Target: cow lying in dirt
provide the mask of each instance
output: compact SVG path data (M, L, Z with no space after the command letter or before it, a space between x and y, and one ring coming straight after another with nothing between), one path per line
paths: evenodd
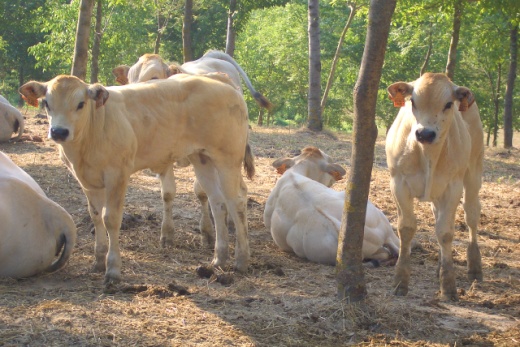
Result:
M61 206L49 199L33 178L11 161L8 156L0 151L0 240L0 276L18 278L31 276L43 272L54 272L65 266L73 250L76 239L76 227L71 217Z
M188 157L201 185L208 194L216 226L215 256L212 265L224 266L228 257L228 236L225 221L226 207L233 220L237 233L237 244L235 250L236 269L244 273L248 268L249 250L247 235L246 186L242 178L241 165L250 170L251 161L245 160L248 132L248 115L246 105L240 93L228 83L222 83L223 76L208 77L181 74L169 79L118 87L104 87L99 84L89 85L72 76L59 76L46 83L31 81L22 86L19 91L29 100L42 98L50 123L49 137L56 141L63 161L78 180L87 196L90 214L94 222L96 239L94 269L101 271L106 270L105 283L116 282L121 279L121 259L118 241L125 195L130 175L139 170L148 168L159 174L164 209L161 231L161 245L173 244L174 226L172 212L173 200L176 192L173 165L179 159Z
M435 218L435 230L440 248L439 266L440 294L442 299L457 300L457 293L452 253L452 242L454 234L454 221L457 207L464 190L463 203L466 222L469 228L469 242L467 250L467 260L468 276L469 280L482 280L481 256L477 242L477 230L480 214L479 192L481 184L483 153L483 131L478 109L470 89L455 85L443 74L427 73L413 83L397 82L388 87L388 91L395 104L402 107L387 135L386 146L387 161L391 176L391 189L398 207L398 230L401 241L401 249L396 269L395 284L395 294L406 295L408 291L410 274L410 245L417 228L416 218L413 210L415 198L430 202ZM411 97L405 104L404 97Z
M5 142L11 140L18 140L22 136L24 128L24 119L20 111L11 105L8 100L1 96L0 97L0 142ZM12 138L12 133L17 133L16 137Z
M272 164L282 176L277 182L266 203L264 214L264 223L270 230L275 243L284 251L293 252L298 256L314 262L335 265L338 246L338 234L340 228L345 197L344 191L339 192L329 188L335 181L341 179L346 172L342 167L334 163L329 156L317 148L313 147L308 147L303 149L300 155L294 158L280 158ZM399 240L385 215L376 207L368 201L366 216L362 254L365 260L375 260L384 261L397 255L399 248Z

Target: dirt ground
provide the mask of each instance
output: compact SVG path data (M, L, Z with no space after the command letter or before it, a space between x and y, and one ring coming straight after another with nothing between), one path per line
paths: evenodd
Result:
M202 247L198 228L199 206L192 189L194 176L191 168L177 169L177 196L174 211L177 231L175 246L164 250L159 245L161 206L159 181L149 171L134 173L128 191L120 240L123 260L123 284L105 289L102 274L89 271L94 260L92 227L86 206L86 200L78 184L59 159L56 145L45 137L49 125L43 116L27 114L26 141L0 144L0 149L35 179L52 199L64 207L73 217L78 229L78 243L68 265L59 272L23 279L0 279L0 346L371 346L520 346L520 146L510 150L486 149L484 183L481 192L482 213L479 234L485 280L481 283L469 283L465 276L465 250L468 234L464 226L462 207L457 214L454 253L460 302L439 302L436 297L439 285L435 274L438 248L433 230L433 217L428 203L415 203L419 222L417 237L421 247L412 253L413 267L409 294L405 298L391 295L394 267L367 268L365 272L369 296L364 304L351 305L336 299L335 267L314 264L278 250L262 221L263 208L278 175L270 164L276 158L295 155L306 145L317 145L348 170L351 153L351 141L347 135L317 135L291 129L253 127L250 140L256 156L257 175L253 181L246 181L249 191L249 239L251 250L251 264L247 275L238 275L225 268L209 278L199 277L196 268L210 263L213 251ZM377 142L370 198L388 217L395 228L396 209L389 192L389 179L384 152L384 137ZM334 188L343 189L346 182L340 181Z

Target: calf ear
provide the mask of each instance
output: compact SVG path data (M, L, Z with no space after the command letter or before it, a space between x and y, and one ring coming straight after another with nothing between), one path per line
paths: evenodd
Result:
M272 166L277 169L277 173L281 175L288 169L294 165L294 160L290 158L281 158L276 160L272 163Z
M90 85L88 89L88 97L96 101L96 109L104 105L107 100L109 96L109 92L100 84L95 83L97 84Z
M46 94L47 88L47 84L35 81L31 81L19 87L19 92L24 100L30 105L36 107L38 106L38 98L42 97Z
M339 165L337 164L328 164L325 169L326 172L332 176L337 181L341 180L346 173L345 169Z
M455 98L460 101L459 107L459 111L466 111L472 104L475 101L473 93L468 88L464 87L457 87L455 90Z
M413 93L413 85L405 82L396 82L388 87L387 89L390 99L394 101L394 107L403 107L405 104L405 98Z
M169 77L176 74L182 73L182 71L179 64L175 63L173 63L167 67L167 76Z
M117 82L122 85L125 85L129 83L128 78L128 72L130 68L129 66L125 65L120 65L113 69L112 72L115 77Z

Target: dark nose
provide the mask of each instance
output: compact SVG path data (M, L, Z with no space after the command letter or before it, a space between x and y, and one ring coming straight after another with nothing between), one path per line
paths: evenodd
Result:
M435 131L427 129L416 130L416 136L417 140L421 143L432 143L434 140L436 136L436 135Z
M51 134L51 138L56 141L65 141L69 134L69 130L64 128L51 128L50 132Z

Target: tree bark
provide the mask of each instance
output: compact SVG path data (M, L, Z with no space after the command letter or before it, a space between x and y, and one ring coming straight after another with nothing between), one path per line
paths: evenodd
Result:
M101 28L102 20L102 0L96 0L96 16L95 31L92 51L91 70L90 83L94 83L98 82L99 68L99 60L100 48L102 36L102 26Z
M453 23L452 34L448 56L446 71L447 76L453 81L454 78L456 63L457 48L459 40L462 13L463 9L463 0L455 0L454 7L454 12Z
M504 101L504 148L511 148L513 145L513 92L515 83L517 66L518 48L518 23L511 28L510 35L510 61L505 94Z
M352 156L351 158L352 166L349 173L341 226L339 233L337 261L336 268L337 292L339 300L347 299L351 302L357 302L363 300L367 294L362 262L362 250L366 212L377 131L375 116L377 97L390 27L391 18L394 12L397 0L371 0L370 4L368 28L364 51L358 78L353 92L354 102L354 127Z
M493 147L497 146L498 129L499 119L499 101L500 97L501 75L501 68L502 64L500 62L498 65L496 88L494 101L494 116L493 137Z
M429 39L429 44L427 52L425 56L423 64L421 67L420 72L420 76L421 76L425 73L428 68L429 62L432 52L433 48L432 29L432 22L430 22Z
M183 61L186 62L192 61L194 58L193 54L192 41L191 31L193 20L193 0L185 0L185 8L184 12L182 32L183 50Z
M320 99L321 97L321 68L320 45L319 7L319 0L308 0L308 23L309 57L309 78L308 101L308 128L312 131L321 131L323 127L321 113Z
M235 48L236 34L233 23L233 18L235 14L236 10L237 1L235 0L230 0L228 15L227 27L226 46L225 52L229 55L233 57Z
M92 12L94 0L81 0L80 5L76 35L76 39L71 74L85 81L87 71L88 53L89 38L91 21Z
M338 62L342 44L343 44L345 36L347 32L356 13L356 4L352 2L347 5L350 10L350 13L348 19L340 37L334 57L332 63L330 72L328 78L327 82L320 105L321 109L321 113L323 116L325 106L331 86L333 81L336 68Z

